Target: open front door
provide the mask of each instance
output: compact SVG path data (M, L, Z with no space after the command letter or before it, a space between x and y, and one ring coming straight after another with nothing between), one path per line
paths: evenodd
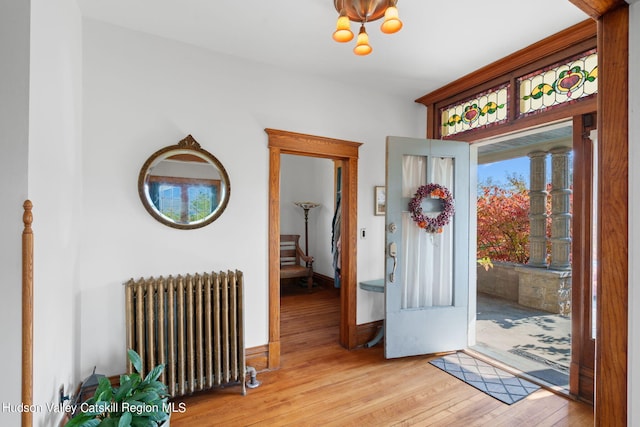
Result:
M469 270L470 266L469 217L470 185L470 149L468 143L395 137L387 137L386 196L385 287L385 357L391 358L464 349L468 342L469 316ZM427 187L450 191L455 212L451 217L444 211L448 198L438 191L419 198L419 207L428 219L421 224L435 225L436 232L428 232L413 219L408 205L420 187ZM449 223L440 227L438 223L446 222L448 216Z

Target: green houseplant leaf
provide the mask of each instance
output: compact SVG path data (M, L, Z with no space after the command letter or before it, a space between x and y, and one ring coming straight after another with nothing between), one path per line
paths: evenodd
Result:
M132 414L129 412L125 412L121 418L118 424L118 427L130 427L132 419Z
M160 376L164 370L164 365L159 365L155 367L147 374L147 375L144 380L144 382L148 382L157 380Z
M97 427L101 422L101 420L84 414L75 417L70 420L66 425L66 427Z
M140 357L137 352L136 353L133 349L129 349L128 351L128 355L129 359L137 372L141 374L142 370L142 361Z
M93 412L81 412L77 414L65 425L69 427L156 427L169 418L168 393L166 385L158 380L164 370L164 365L155 366L142 380L142 359L134 350L130 349L127 352L129 360L136 372L121 375L119 387L113 387L107 378L101 378L94 395L86 401Z
M119 419L117 418L106 418L102 420L102 421L99 425L99 427L118 427L119 423Z

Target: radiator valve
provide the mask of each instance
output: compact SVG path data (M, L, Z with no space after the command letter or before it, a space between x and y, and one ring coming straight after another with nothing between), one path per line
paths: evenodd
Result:
M260 386L261 382L257 380L257 372L255 368L250 366L246 367L246 371L250 376L249 381L247 381L246 386L249 388L256 388Z

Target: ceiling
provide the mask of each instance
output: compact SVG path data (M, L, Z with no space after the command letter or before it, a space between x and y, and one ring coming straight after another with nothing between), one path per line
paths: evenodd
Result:
M526 156L533 151L547 151L554 148L563 147L572 148L573 141L572 137L573 131L571 119L566 121L543 126L497 137L478 143L478 164L484 164Z
M341 81L351 86L388 92L413 100L477 69L581 21L588 17L568 0L551 0L521 1L505 0L440 2L420 0L398 0L398 8L404 27L398 34L386 35L379 31L380 20L366 25L374 53L361 58L351 53L356 40L344 44L337 43L331 38L338 15L331 0L111 0L77 0L83 15L88 18L194 45L223 54ZM352 22L352 31L357 34L358 26Z

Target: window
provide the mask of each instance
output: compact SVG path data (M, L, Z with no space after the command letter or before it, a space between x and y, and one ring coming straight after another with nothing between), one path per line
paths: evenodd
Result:
M506 122L508 115L508 107L509 85L505 84L476 95L470 99L446 107L441 110L442 136L449 136L472 129L477 129Z
M525 116L593 95L597 92L597 81L598 71L596 50L593 49L578 56L523 76L518 79L519 95L519 116Z
M210 180L182 178L163 176L150 176L148 182L152 202L161 213L168 218L178 223L191 223L203 220L210 214L218 203L220 188L220 180Z

